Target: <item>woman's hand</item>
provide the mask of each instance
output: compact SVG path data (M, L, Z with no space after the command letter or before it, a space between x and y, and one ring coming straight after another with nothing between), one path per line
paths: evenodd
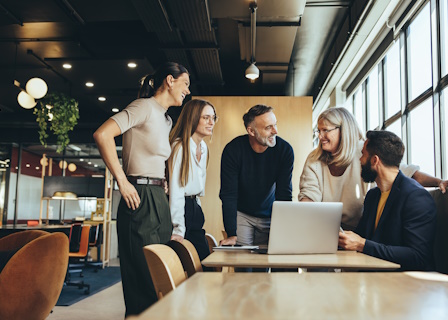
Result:
M177 241L182 243L184 238L182 236L175 234L174 233L171 237L171 240Z
M134 186L126 179L122 181L121 182L117 181L119 188L119 190L128 207L132 209L132 210L136 210L139 207L140 203L140 198L138 193Z

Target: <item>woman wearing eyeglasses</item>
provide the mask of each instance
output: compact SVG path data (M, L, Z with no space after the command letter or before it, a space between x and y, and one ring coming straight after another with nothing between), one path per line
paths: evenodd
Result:
M205 221L199 197L204 195L206 176L206 169L208 161L208 148L203 139L208 136L212 136L214 126L217 120L216 111L212 104L207 101L194 99L185 104L177 122L170 135L170 141L172 148L172 153L168 161L168 166L170 171L169 188L170 195L169 199L173 228L171 239L182 242L184 238L192 242L198 252L201 261L210 254L208 245L203 227Z
M364 198L371 186L363 181L360 174L361 170L360 157L365 138L352 114L344 108L329 108L320 114L318 120L318 129L316 133L319 139L319 145L308 155L300 180L300 192L298 196L299 201L332 202L343 202L342 228L353 231L361 218ZM439 186L444 193L447 182L420 172L418 166L401 164L400 169L405 175L414 179L424 186Z

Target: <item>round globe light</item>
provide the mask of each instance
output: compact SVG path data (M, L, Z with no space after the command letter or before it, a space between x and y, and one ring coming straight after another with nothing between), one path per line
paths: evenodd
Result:
M71 172L72 172L76 171L77 167L76 164L72 163L71 162L68 166L68 170Z
M34 98L27 93L23 91L21 91L18 95L17 99L20 106L21 106L26 109L31 109L36 106L37 103Z
M66 161L64 160L63 162L62 159L59 163L60 170L61 169L66 169L68 165Z
M45 96L48 90L47 83L46 85L45 81L39 78L32 78L27 82L26 86L26 90L29 95L36 99L39 99Z

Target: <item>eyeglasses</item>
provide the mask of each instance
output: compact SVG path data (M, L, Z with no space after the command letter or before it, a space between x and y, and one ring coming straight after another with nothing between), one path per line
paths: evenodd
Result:
M211 119L215 124L217 122L219 118L217 117L219 116L213 115L215 116L205 115L200 117L202 118L202 119L207 122L210 122Z
M328 129L318 130L314 131L315 136L318 137L321 135L323 136L327 136L328 134L329 133L334 130L341 128L339 127L334 127L336 128Z

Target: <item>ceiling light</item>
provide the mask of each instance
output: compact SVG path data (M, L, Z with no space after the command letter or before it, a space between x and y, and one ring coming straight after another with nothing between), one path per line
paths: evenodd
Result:
M259 70L255 65L255 59L256 37L256 16L257 6L256 2L252 2L249 7L251 11L251 62L250 66L246 69L245 74L246 78L250 79L253 83L255 79L259 78Z
M82 162L85 160L82 158L79 160Z
M91 82L87 82L84 84L88 87L93 87L94 85L95 84Z
M26 88L27 93L35 99L39 99L45 96L48 90L48 87L45 81L39 78L31 78L27 83L25 88Z
M251 79L249 80L254 80L258 78L259 76L259 70L255 65L255 63L253 63L246 69L245 74L246 78Z
M133 62L129 62L128 65L129 68L133 68L137 67L137 64Z
M99 99L97 100L102 101L106 101L106 98L102 96L101 96L97 98Z
M117 108L112 108L112 112L116 112L115 113L119 112L119 109Z
M39 167L36 166L35 169L38 170L39 170Z
M26 164L26 167L30 167L30 164Z
M66 64L63 64L63 68L66 69L71 69L72 67L72 65L68 63L64 63Z
M24 91L21 91L18 95L17 99L20 106L26 109L31 109L35 107L37 103L34 98Z

